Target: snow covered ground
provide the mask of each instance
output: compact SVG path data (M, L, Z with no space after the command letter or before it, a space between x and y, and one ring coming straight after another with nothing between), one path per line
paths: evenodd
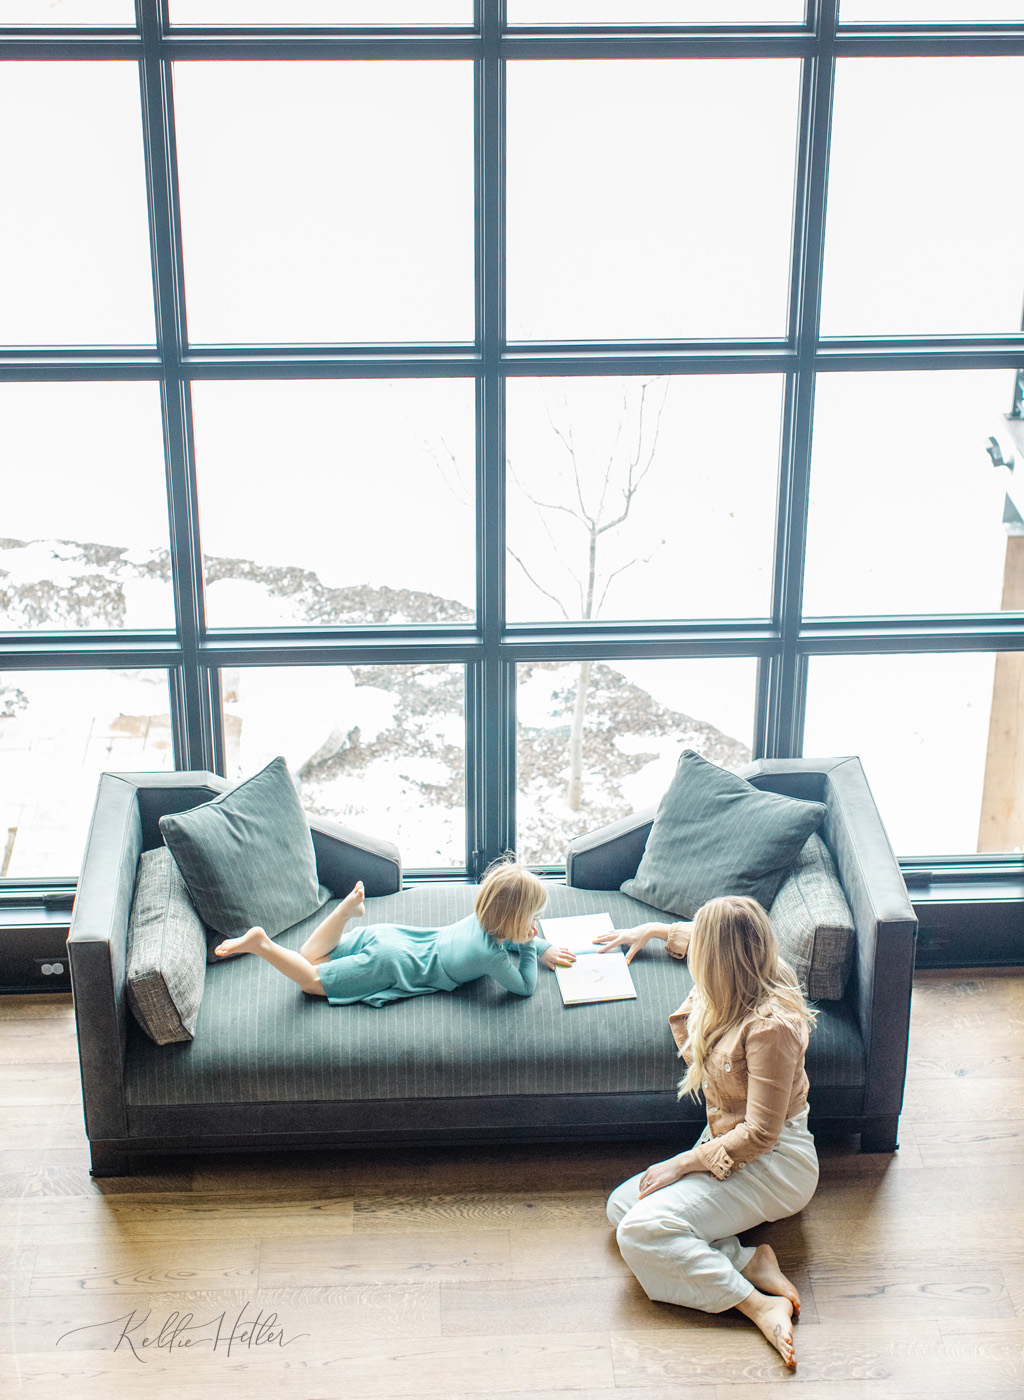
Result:
M0 843L6 854L8 876L78 876L99 774L104 771L165 771L174 769L166 672L158 671L93 671L4 673L0 681Z
M285 755L309 810L397 842L407 867L459 867L465 860L465 699L462 667L409 665L244 668L222 673L229 777L247 777L279 753ZM757 670L752 659L593 663L588 693L581 807L568 804L570 728L579 668L577 663L535 663L518 668L517 805L519 854L532 862L560 862L571 837L660 800L681 750L689 746L731 770L750 760ZM811 661L805 753L860 753L897 852L904 855L967 852L976 848L994 659L990 652L946 655L818 658ZM72 875L78 871L98 774L105 770L157 771L173 768L167 677L160 671L6 672L0 680L0 842L9 876ZM70 541L0 541L0 583L8 613L24 626L119 627L147 612L155 619L167 577L167 554L121 550ZM286 598L290 618L299 603L310 621L336 617L359 621L397 617L422 623L464 614L463 605L422 592L369 587L326 588L315 574L241 561L211 560L220 587L243 591L263 623Z

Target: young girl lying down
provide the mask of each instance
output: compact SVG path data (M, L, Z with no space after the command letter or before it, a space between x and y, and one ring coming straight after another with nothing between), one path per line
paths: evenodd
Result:
M551 969L575 962L575 954L552 947L538 936L537 917L547 900L542 882L518 862L502 862L491 867L482 879L473 914L452 925L433 929L376 923L345 932L347 921L364 915L364 887L360 881L316 929L298 952L279 946L258 926L240 937L223 941L214 951L221 957L250 952L265 960L311 995L323 996L336 1006L362 1001L378 1007L395 1000L447 990L488 975L513 994L528 998L536 987L538 960Z

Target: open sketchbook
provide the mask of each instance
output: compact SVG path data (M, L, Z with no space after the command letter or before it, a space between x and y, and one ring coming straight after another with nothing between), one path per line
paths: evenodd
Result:
M636 994L629 968L621 948L605 953L592 941L599 935L613 931L613 923L608 913L541 920L541 933L554 947L565 947L576 954L577 961L570 967L556 967L555 972L563 1002L566 1006L584 1003L635 998Z

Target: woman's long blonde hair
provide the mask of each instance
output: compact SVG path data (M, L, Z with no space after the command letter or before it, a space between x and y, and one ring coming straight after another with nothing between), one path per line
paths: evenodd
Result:
M476 917L484 931L496 940L526 943L532 939L534 920L547 901L547 893L541 881L523 865L511 860L502 860L489 867L483 876L475 904Z
M695 986L694 1006L687 1019L687 1051L693 1056L679 1089L679 1098L688 1093L695 1097L701 1088L705 1065L716 1044L730 1027L772 1000L813 1027L817 1012L808 1007L792 969L780 957L777 939L767 913L758 902L748 897L726 896L709 901L696 913L687 957Z

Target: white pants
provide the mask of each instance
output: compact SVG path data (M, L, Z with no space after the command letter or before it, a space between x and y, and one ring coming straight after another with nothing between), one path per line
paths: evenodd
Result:
M735 1167L728 1178L720 1181L708 1172L693 1173L639 1200L640 1173L616 1188L606 1206L623 1257L650 1299L678 1304L717 1314L743 1301L754 1288L741 1274L755 1251L740 1245L737 1233L795 1214L812 1198L818 1179L818 1162L805 1110L785 1123L775 1148L749 1163ZM707 1128L699 1141L708 1141Z

